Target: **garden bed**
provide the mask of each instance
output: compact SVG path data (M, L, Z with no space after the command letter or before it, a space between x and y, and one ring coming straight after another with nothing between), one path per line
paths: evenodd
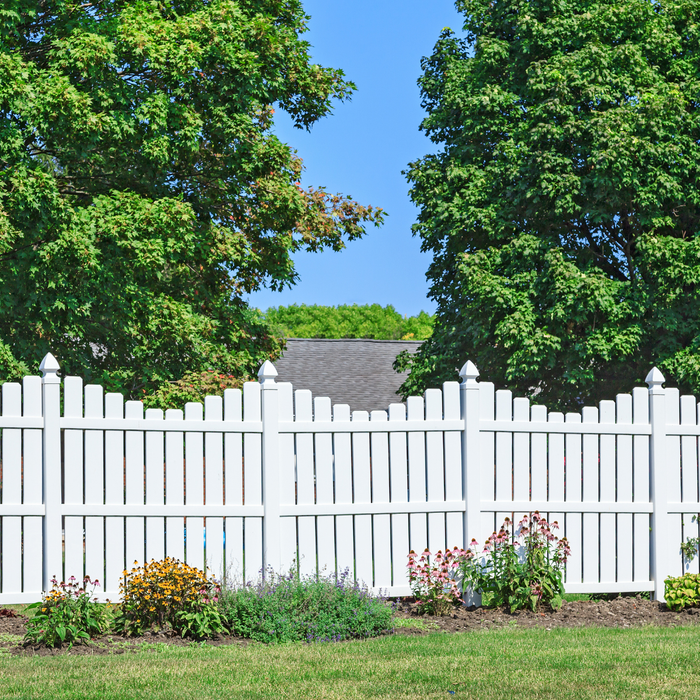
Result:
M586 600L564 601L560 610L538 612L520 611L510 614L506 610L480 607L475 609L457 608L450 616L438 617L418 614L415 602L409 598L395 600L397 624L393 634L402 635L422 635L438 632L449 633L466 632L507 627L552 629L590 627L623 628L646 626L674 627L700 624L700 608L688 608L680 612L669 611L665 605L636 596L629 596L603 600ZM169 631L150 631L138 637L127 637L111 634L95 638L90 644L54 649L41 645L22 646L21 638L24 634L26 617L14 618L0 617L0 647L13 654L26 655L86 655L119 654L158 645L183 646L204 644L212 646L253 644L250 640L232 635L219 635L202 643L189 640Z
M644 599L640 596L627 596L604 600L586 600L564 601L559 610L536 612L521 610L511 614L502 608L478 608L474 609L458 608L450 616L438 617L417 614L417 605L410 599L404 599L397 607L397 618L408 620L422 620L426 625L414 627L397 627L395 632L401 634L423 634L439 630L451 633L512 626L527 628L549 628L603 627L624 628L651 625L668 627L672 626L700 624L700 608L687 608L680 612L669 611L665 604Z

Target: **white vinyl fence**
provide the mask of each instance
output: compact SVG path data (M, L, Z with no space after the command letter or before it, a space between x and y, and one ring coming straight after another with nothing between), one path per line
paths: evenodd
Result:
M576 413L554 413L477 380L478 372L469 361L461 372L463 383L451 382L382 411L354 411L275 380L275 367L267 361L260 370L260 381L178 410L151 410L72 376L59 380L57 361L48 354L41 366L44 377L25 377L22 384L4 383L1 409L0 604L36 601L52 579L88 575L104 583L103 597L118 598L123 569L168 555L214 571L254 580L263 566L283 571L296 559L303 573L350 571L355 578L392 595L410 594L406 574L407 552L466 545L474 537L481 543L508 516L515 519L537 510L559 523L573 550L565 573L568 592L652 591L662 600L664 577L698 570L698 559L684 564L679 547L684 538L699 535L691 516L700 512L698 445L700 430L697 399L662 387L663 378L656 368L647 377L648 386Z

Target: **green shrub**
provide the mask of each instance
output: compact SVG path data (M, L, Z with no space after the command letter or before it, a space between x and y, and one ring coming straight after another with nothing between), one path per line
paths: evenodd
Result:
M681 610L687 607L692 607L700 605L700 574L686 574L680 577L668 577L665 581L665 598L667 607L671 610Z
M61 647L64 642L70 646L77 642L84 642L108 630L111 614L109 606L98 603L96 598L91 599L91 594L87 590L88 586L92 587L92 593L99 584L98 580L92 581L87 575L83 580L82 585L72 576L67 583L52 579L52 591L42 597L42 601L28 606L26 610L36 610L35 615L26 624L27 630L24 638L25 644L43 644L49 647Z
M320 642L377 636L393 627L393 611L383 598L374 596L367 589L351 582L348 569L340 575L300 577L294 567L288 574L277 576L271 570L255 584L248 584L224 590L218 603L230 629L238 635L267 643L295 641Z
M161 561L153 560L128 572L124 570L125 582L120 586L122 594L121 612L115 621L115 629L126 634L138 635L151 626L169 626L182 635L202 639L226 631L217 603L220 588L216 582L207 578L205 572L169 557Z
M222 396L225 390L231 388L241 388L244 382L250 379L242 368L237 376L213 370L208 370L200 372L188 372L180 380L163 383L154 393L144 393L142 400L145 408L159 408L163 410L184 406L187 402L197 402L204 403L205 396Z
M474 539L470 545L471 549L458 554L461 558L460 569L463 587L470 586L476 591L488 594L490 604L496 606L506 606L512 611L528 608L534 611L541 605L548 605L556 609L561 605L561 597L564 593L563 573L570 550L566 537L560 539L553 534L553 530L558 528L556 521L551 524L537 510L530 516L526 515L515 527L510 518L506 518L499 532L493 534L487 539L482 554L477 553L478 545Z

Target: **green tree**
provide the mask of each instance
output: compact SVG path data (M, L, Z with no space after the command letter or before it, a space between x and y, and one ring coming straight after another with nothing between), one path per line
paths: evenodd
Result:
M421 210L414 230L434 257L428 273L432 297L438 304L435 333L415 361L403 358L412 373L402 390L408 394L453 377L466 358L475 362L484 377L557 408L573 407L632 389L654 364L685 390L700 391L700 100L700 1L687 0L461 0L456 3L465 16L464 39L444 30L431 57L424 59L420 85L427 116L421 126L441 150L410 165L411 197Z
M310 63L309 44L301 39L307 21L300 0L6 0L0 9L0 375L6 379L34 370L46 351L54 352L64 371L136 396L210 368L240 378L282 347L260 315L243 301L243 295L265 284L277 289L296 280L290 253L299 249L343 248L344 241L362 235L365 222L381 223L382 212L320 189L301 188L302 160L272 133L274 106L289 113L299 128L308 128L329 112L333 99L347 99L355 87L339 71Z
M378 304L366 305L340 305L336 307L313 305L293 305L289 306L272 307L265 312L265 317L276 334L286 338L358 338L392 340L424 340L432 334L433 318L422 310L417 316L409 317L402 316L391 305L384 307Z

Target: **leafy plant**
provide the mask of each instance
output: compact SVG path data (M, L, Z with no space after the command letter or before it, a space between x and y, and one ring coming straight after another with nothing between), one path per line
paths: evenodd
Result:
M700 537L688 537L685 542L681 542L680 548L686 563L690 563L695 557L700 547ZM698 522L698 515L692 515L692 523Z
M203 639L226 631L226 627L217 605L220 587L216 581L207 578L205 572L169 557L160 561L153 560L128 572L124 571L125 580L120 586L122 601L119 614L115 621L115 627L118 631L131 635L138 635L151 626L169 626L183 636L190 636L196 639Z
M111 615L109 607L99 603L91 595L99 584L98 579L92 580L86 575L81 584L72 575L67 583L52 579L52 591L42 596L42 601L29 605L26 609L36 611L26 624L27 630L24 638L25 644L43 644L49 647L61 647L64 642L70 646L77 642L86 642L90 639L103 633L108 629ZM87 587L92 587L89 593Z
M144 395L142 400L145 408L159 408L164 410L181 406L188 402L198 402L203 403L206 396L221 396L227 388L240 388L248 378L242 370L240 376L218 372L214 370L207 370L202 372L188 372L181 379L163 384L158 390L151 394Z
M511 518L506 518L499 532L495 532L486 540L481 556L477 554L478 543L473 539L468 556L463 556L460 561L460 573L463 587L468 585L480 593L490 593L493 606L507 605L511 612L528 607L533 610L543 603L558 607L564 593L563 572L570 549L566 538L557 538L552 532L559 527L556 521L550 524L536 511L531 516L525 515L513 532Z
M456 547L452 550L447 550L444 554L440 550L434 555L426 548L419 558L412 549L408 556L408 562L409 582L413 593L417 600L420 612L440 616L446 615L462 600L456 578L463 560L472 556L471 552Z
M412 371L401 392L409 396L453 378L468 357L488 379L557 410L577 409L640 384L655 363L684 392L700 391L700 199L697 182L700 165L700 107L696 67L700 58L700 6L693 0L567 0L534 3L527 0L460 0L456 5L465 18L462 36L445 29L422 65L421 102L427 113L422 125L435 150L408 167L411 196L419 211L414 230L432 259L427 275L432 299L436 302L435 331L415 358L404 358L403 368Z
M664 595L667 607L671 610L677 611L689 607L694 607L700 605L700 574L686 574L680 577L668 577L665 581L665 591Z
M363 236L366 225L383 221L382 211L318 187L302 186L303 160L275 134L275 110L286 112L296 127L309 129L356 89L341 71L313 62L304 35L309 20L300 1L189 0L182 2L104 0L14 0L0 9L0 374L5 379L33 372L49 349L58 357L65 372L137 398L185 375L211 368L241 377L256 371L262 361L278 355L282 345L246 298L249 293L266 285L276 290L296 283L293 252L344 248L345 242Z
M254 584L248 583L223 590L219 603L221 611L232 631L241 636L268 643L296 641L316 642L339 641L346 639L373 637L392 628L393 611L382 598L372 595L366 587L353 582L347 569L339 576L332 575L300 576L297 569L293 567L288 574L276 575L271 569Z

